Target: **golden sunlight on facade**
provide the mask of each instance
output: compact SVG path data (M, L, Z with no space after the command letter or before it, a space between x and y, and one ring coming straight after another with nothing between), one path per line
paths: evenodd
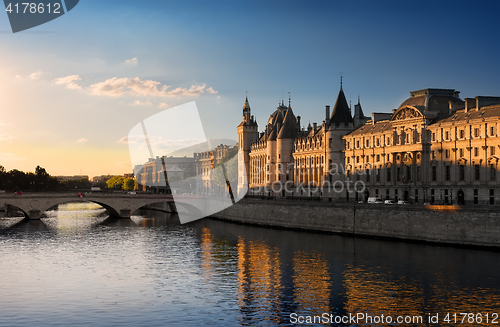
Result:
M500 193L495 191L500 182L500 174L497 174L500 145L500 140L497 131L500 114L500 97L487 97L481 96L463 101L458 97L459 91L444 89L426 89L412 92L411 97L402 103L390 116L386 114L373 114L373 118L364 125L345 136L345 165L347 173L352 179L364 181L367 188L364 195L396 200L401 199L414 203L461 204L496 204L500 199Z

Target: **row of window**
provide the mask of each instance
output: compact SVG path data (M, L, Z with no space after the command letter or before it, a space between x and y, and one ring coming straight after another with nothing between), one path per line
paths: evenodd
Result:
M396 181L412 181L412 171L411 166L405 166L405 170L398 166L396 169ZM478 181L481 180L481 170L480 165L474 165L473 168L474 180ZM360 180L362 175L364 175L366 183L371 181L371 170L367 169L364 174L356 173L356 180ZM496 167L492 163L489 167L489 177L491 181L496 181ZM386 182L392 182L393 167L386 167ZM451 166L446 164L444 176L446 181L451 181ZM465 181L465 165L459 165L459 181ZM431 166L431 181L437 181L437 166ZM377 168L374 170L375 174L375 181L380 183L381 169L383 168ZM416 167L416 175L415 180L420 183L421 180L421 167ZM350 174L348 171L348 177Z
M404 144L402 143L408 144L417 143L421 142L421 133L416 132L410 133L406 133L402 132L404 133L398 135L394 132L393 135L395 143L393 144L390 136L389 135L384 139L386 139L385 146ZM355 140L355 148L357 149L361 148L362 144L365 148L369 148L371 144L371 139L366 139L363 144L362 140ZM441 129L442 136L441 139L445 141L451 141L451 131L444 131ZM476 138L481 137L480 128L474 128L472 135ZM465 129L460 129L462 130L458 130L458 139L465 139ZM496 126L490 126L490 132L489 136L496 136ZM375 147L380 147L382 143L380 138L375 138L374 143ZM435 142L437 139L436 132L432 132L431 137L431 141ZM348 141L346 145L346 149L352 149L351 145L351 141Z
M384 155L386 154L376 154L374 162L380 162L383 157L387 155L387 161L390 162L391 160L391 154ZM480 157L480 149L481 148L477 147L472 148L474 157ZM489 156L495 156L496 152L495 146L489 146ZM451 154L450 149L444 149L444 158L450 158ZM431 151L430 156L431 160L435 160L437 158L436 151ZM356 156L355 159L356 164L362 163L362 156ZM465 151L463 148L458 149L459 153L459 157L464 157ZM370 163L370 155L366 155L366 163ZM347 164L351 164L351 157L346 157ZM397 162L401 159L399 153L396 158ZM417 160L421 159L420 158L420 153L417 153Z

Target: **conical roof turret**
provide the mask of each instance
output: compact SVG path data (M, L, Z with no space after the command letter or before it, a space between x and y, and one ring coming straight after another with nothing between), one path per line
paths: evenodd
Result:
M292 110L289 106L286 111L282 126L278 135L278 139L286 139L284 138L292 139L296 137L298 128L297 129L297 124L295 116Z
M341 84L341 87L334 107L330 119L330 125L334 124L347 123L353 123L353 119L351 115L351 111L348 105Z

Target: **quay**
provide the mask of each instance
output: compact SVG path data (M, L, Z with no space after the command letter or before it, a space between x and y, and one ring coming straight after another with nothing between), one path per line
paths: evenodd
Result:
M434 206L412 205L394 205L355 203L343 203L316 201L286 200L282 199L270 200L251 198L246 198L232 206L211 216L213 218L242 223L273 227L361 236L365 237L386 238L413 241L420 241L471 246L494 247L500 247L500 206Z

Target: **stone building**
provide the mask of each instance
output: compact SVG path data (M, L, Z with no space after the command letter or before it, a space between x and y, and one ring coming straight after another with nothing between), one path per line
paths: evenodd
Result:
M263 187L271 191L281 190L283 195L290 192L298 185L308 186L329 187L337 177L329 174L330 166L343 164L344 160L342 137L355 128L354 120L344 94L341 81L340 90L333 110L330 116L330 106L325 106L325 119L321 125L314 123L306 128L301 128L300 116L295 116L289 100L288 106L281 102L275 111L271 114L263 131L259 133L257 124L251 114L247 97L243 109L243 121L238 127L240 159L239 165L240 173L239 186L248 180L248 185L251 190L262 190ZM357 121L362 125L366 120L358 100L357 109Z
M482 97L459 99L459 92L451 89L426 89L412 92L410 97L390 114L372 114L372 119L365 124L345 136L345 167L348 178L363 181L367 187L361 198L372 196L385 199L404 200L414 203L432 203L449 204L456 203L475 204L498 203L500 195L496 188L499 184L500 178L496 172L498 168L498 153L500 146L500 139L497 134L497 127L500 117L500 97Z
M208 151L194 154L194 158L196 165L196 173L197 177L196 192L199 194L214 194L219 195L225 193L225 187L217 184L215 179L214 172L215 165L223 159L223 157L235 146L220 144L211 151Z
M150 190L162 192L166 189L165 171L169 182L174 182L176 187L181 187L176 191L203 194L220 194L224 193L224 187L219 186L214 182L213 169L219 160L221 160L234 146L219 144L214 150L197 153L193 153L193 157L177 157L169 156L150 158L148 162L142 165L137 165L134 169L137 182L142 190ZM178 181L194 178L193 182L196 186L191 186L192 183L183 183Z

